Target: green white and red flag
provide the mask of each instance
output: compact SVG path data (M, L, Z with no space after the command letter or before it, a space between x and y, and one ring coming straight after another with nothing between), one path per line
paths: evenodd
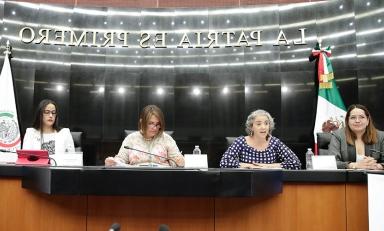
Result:
M317 143L317 138L316 134L319 132L330 132L344 126L344 121L346 113L346 108L344 104L341 96L335 82L333 69L330 58L331 54L331 49L329 46L325 49L321 48L321 44L317 43L315 48L312 50L312 54L318 61L318 66L317 75L319 83L316 116L314 130L315 149L315 154L319 153L318 152Z

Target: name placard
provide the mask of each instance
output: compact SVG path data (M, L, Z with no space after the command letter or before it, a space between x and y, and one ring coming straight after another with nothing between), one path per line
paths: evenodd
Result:
M201 169L208 168L207 154L186 154L184 155L185 161L185 168L196 168Z
M317 156L312 156L312 162L314 171L315 170L336 170L337 168L337 166L335 156L331 155L315 155Z

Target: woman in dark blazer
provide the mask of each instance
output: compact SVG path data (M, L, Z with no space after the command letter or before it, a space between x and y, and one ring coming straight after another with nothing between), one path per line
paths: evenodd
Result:
M343 169L368 169L381 170L383 169L384 155L384 132L378 130L374 127L373 120L368 110L365 106L357 104L349 106L345 120L345 128L340 129L333 133L329 148L329 154L335 155L338 168Z

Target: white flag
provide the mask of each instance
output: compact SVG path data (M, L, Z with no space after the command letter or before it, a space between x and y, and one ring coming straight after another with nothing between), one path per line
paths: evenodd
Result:
M5 54L4 62L0 77L0 149L9 151L13 151L12 152L21 147L20 132L17 113L13 82L11 69L9 59L9 51L6 51Z

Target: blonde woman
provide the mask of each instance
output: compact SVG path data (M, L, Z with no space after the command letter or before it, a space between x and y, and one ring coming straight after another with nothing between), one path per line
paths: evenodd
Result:
M164 116L160 108L154 105L147 105L141 112L138 124L138 131L130 134L125 138L117 155L113 157L107 157L105 160L105 166L139 165L153 164L153 163L166 166L180 167L184 166L184 157L180 152L173 138L164 132L165 126ZM150 153L155 155L146 154ZM129 147L130 149L124 148Z

